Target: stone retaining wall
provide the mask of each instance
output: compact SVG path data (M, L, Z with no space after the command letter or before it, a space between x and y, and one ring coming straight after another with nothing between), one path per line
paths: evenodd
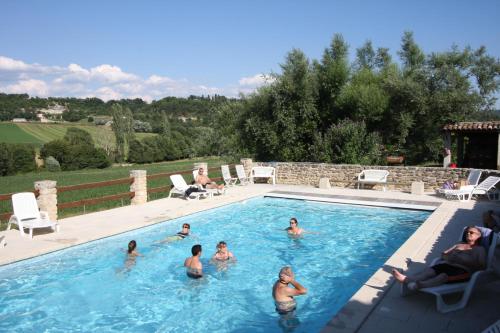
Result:
M445 181L450 180L458 181L466 179L470 169L459 168L453 169L449 168L431 167L397 166L373 166L351 165L340 165L321 163L297 162L254 162L254 165L265 166L274 166L276 170L278 184L310 185L318 187L320 178L328 177L332 186L351 188L356 188L357 175L364 169L376 169L389 171L388 182L387 186L389 190L394 190L411 191L411 182L420 181L424 182L425 190L430 191L442 186ZM500 176L499 170L483 170L481 181L489 175L495 175ZM382 185L376 185L375 188L380 189Z

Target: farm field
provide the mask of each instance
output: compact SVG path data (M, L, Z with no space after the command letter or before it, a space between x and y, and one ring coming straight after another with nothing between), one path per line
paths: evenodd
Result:
M57 186L64 186L104 181L129 177L130 170L146 170L148 175L168 172L192 170L194 162L207 162L209 167L217 167L227 162L218 157L207 157L205 158L199 158L141 165L120 166L116 166L105 169L94 169L71 171L64 171L53 173L46 171L0 177L0 194L5 194L33 190L35 181L44 180L53 180L57 181ZM128 192L129 185L124 184L92 189L63 192L58 195L58 203L77 201L77 200L93 198L120 193ZM66 209L58 212L60 218L82 214L94 211L102 210L129 204L129 200L112 201L86 207L81 207ZM148 188L163 187L171 184L168 177L158 179L148 180ZM11 201L0 201L0 214L7 212L12 211ZM159 199L167 196L168 192L157 193L151 194L149 200ZM221 177L220 170L208 175L213 178ZM3 220L0 223L0 230L5 229L7 221ZM192 177L186 176L186 181L190 182Z
M115 138L111 128L103 126L98 126L79 123L53 123L49 124L45 123L6 123L0 123L0 142L13 143L28 143L39 147L45 143L54 140L63 138L66 132L69 127L76 127L84 130L91 134L96 146L101 147L115 146ZM139 139L150 136L157 135L152 133L135 133Z

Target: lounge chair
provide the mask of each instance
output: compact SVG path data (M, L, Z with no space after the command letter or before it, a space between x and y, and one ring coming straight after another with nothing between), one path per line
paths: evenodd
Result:
M232 177L230 173L229 166L227 165L221 165L221 170L224 181L227 186L231 186L235 185L238 180L238 178L236 178Z
M195 186L197 186L201 189L205 190L205 191L209 192L211 197L215 194L220 195L225 194L225 189L220 190L216 188L205 188L201 185L199 184L195 184ZM196 179L198 175L198 169L194 169L192 173L193 173L193 183L196 183Z
M474 272L468 282L445 284L439 286L419 289L420 292L431 294L436 296L436 300L437 310L442 313L458 310L463 308L466 306L475 285L480 283L483 284L490 282L496 279L496 275L493 271L492 264L494 258L495 250L498 240L498 235L487 228L477 227L481 232L483 237L481 245L485 247L487 254L486 269L484 270ZM463 292L461 299L457 302L453 304L446 304L443 299L443 295L457 293L459 292ZM459 241L465 241L465 232L468 228L464 228ZM407 293L405 284L401 284L401 288L402 294ZM430 266L437 264L440 258L436 258L432 262Z
M22 237L25 235L24 228L29 229L29 237L33 239L33 229L42 228L51 228L58 233L59 229L59 224L50 220L47 212L43 211L40 211L35 197L34 193L30 192L23 192L23 193L12 194L12 205L14 213L9 220L7 230L10 230L12 224L17 224Z
M488 195L488 198L491 200L497 199L497 191L492 191L495 187L500 181L500 177L494 176L490 176L484 180L476 186L470 185L464 187L458 190L451 190L446 193L446 198L456 198L462 201L468 201L475 195Z
M469 173L468 177L467 178L467 184L463 186L461 186L459 190L467 190L478 185L482 172L481 170L476 169L472 169ZM451 189L447 189L441 188L436 190L437 195L441 195L445 196L449 193L455 190Z
M239 180L241 185L247 185L251 182L250 181L249 177L246 176L245 171L243 165L239 164L241 165L236 165L235 167L237 174L237 176Z
M169 194L169 198L174 194L178 194L184 197L188 200L195 199L199 200L201 196L202 197L207 197L212 195L208 191L199 192L192 192L186 195L187 190L192 187L198 189L198 186L191 186L186 183L184 178L179 174L169 176L174 187L171 190Z

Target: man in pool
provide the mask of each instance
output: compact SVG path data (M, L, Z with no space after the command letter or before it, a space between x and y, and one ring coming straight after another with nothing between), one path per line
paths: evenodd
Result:
M184 223L181 231L174 235L172 235L167 237L159 243L165 243L174 241L181 240L189 236L190 230L190 226L188 223Z
M293 297L303 295L307 293L307 289L295 280L291 267L285 266L280 270L279 275L279 279L274 283L272 295L275 301L276 308L277 312L281 314L285 314L294 311L296 308L296 302ZM294 288L288 287L290 283Z
M186 272L188 277L196 279L201 278L203 275L202 268L202 264L200 260L201 255L202 253L202 249L201 245L198 244L193 246L191 250L192 254L192 257L189 257L185 259L184 265L186 268Z

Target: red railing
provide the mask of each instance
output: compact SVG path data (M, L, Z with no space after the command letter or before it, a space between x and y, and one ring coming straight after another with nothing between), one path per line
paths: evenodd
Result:
M132 199L136 193L133 192L126 192L94 198L84 199L70 202L58 203L58 209L63 209L81 207L83 206L85 211L85 206L99 204L104 202L125 199ZM113 180L100 182L89 183L58 187L57 188L57 193L105 187L123 184L130 184L133 182L133 178L122 178ZM179 171L167 173L162 173L147 175L148 180L165 177L168 179L169 176L176 174L186 175L187 174L192 175L192 170L182 170L184 171ZM173 185L165 186L147 189L148 194L152 193L169 192L172 186ZM10 201L13 193L8 194L0 194L0 201ZM10 212L0 214L0 220L7 220L14 213ZM208 172L220 170L219 167L208 168ZM223 180L221 176L220 177L212 178L212 180L217 181ZM37 190L33 191L37 197L39 194ZM234 164L229 167L234 169Z

